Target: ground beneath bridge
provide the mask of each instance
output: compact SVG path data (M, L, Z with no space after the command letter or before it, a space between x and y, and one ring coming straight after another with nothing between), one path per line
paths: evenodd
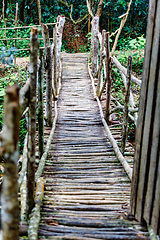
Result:
M46 181L45 188L45 194L41 214L41 219L39 231L39 239L70 239L74 240L101 239L149 239L146 230L140 226L137 222L127 220L130 194L130 182L120 163L118 161L115 155L112 147L106 135L101 121L98 107L96 101L94 101L91 84L87 68L87 56L84 54L63 54L63 66L62 87L58 103L58 121L55 134L44 172L44 177Z

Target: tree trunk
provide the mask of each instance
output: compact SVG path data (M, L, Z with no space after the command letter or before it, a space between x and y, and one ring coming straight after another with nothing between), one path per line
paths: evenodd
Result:
M25 4L25 0L23 0L20 4L20 13L19 18L21 22L24 22L24 14Z

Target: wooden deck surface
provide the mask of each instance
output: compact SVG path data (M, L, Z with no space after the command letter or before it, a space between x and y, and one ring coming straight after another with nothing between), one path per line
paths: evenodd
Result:
M113 149L106 136L101 120L97 103L93 98L92 88L87 68L87 58L85 54L63 54L63 63L62 86L58 103L58 121L55 134L45 168L44 172L45 184L45 194L41 214L41 219L39 231L39 239L70 239L74 240L109 239L149 239L146 230L135 221L125 220L128 212L130 197L130 182L121 165L114 154Z

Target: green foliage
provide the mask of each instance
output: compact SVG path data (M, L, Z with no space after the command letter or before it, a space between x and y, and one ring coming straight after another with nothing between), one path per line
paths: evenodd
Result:
M89 32L86 36L88 40L87 48L87 52L88 50L90 53L91 48L90 50L91 46L91 40L93 37L93 33L91 32Z
M24 116L20 121L20 126L19 139L19 143L20 153L22 153L24 144L24 140L27 132L27 128L26 119Z
M71 0L63 1L67 4L63 4L63 2L54 0L52 2L42 0L41 4L42 22L46 23L51 22L56 22L57 15L65 15L66 19L70 19L70 5L73 4L73 8L72 17L75 21L85 16L88 12L86 4L86 0L76 1L69 1ZM138 37L145 33L146 31L147 15L149 0L133 0L131 6L129 16L120 36L120 38L129 37L133 38ZM111 0L106 0L108 1L103 1L104 5L102 15L100 19L100 30L105 29L111 33L118 29L121 20L118 17L126 12L128 7L127 3L130 1L120 0L113 1ZM37 0L30 1L28 0L19 0L18 25L39 24L38 13ZM7 27L13 27L15 23L14 22L15 17L16 3L13 1L7 0L9 1L5 1L6 6L5 10L5 16ZM80 22L81 29L88 33L88 22L86 18L81 24ZM18 48L27 48L30 41L20 41L19 39L18 44L19 44ZM31 30L29 29L27 30L17 30L19 36L24 37L29 36L27 32ZM94 14L96 13L99 0L94 0L92 8ZM15 36L15 30L7 30L7 37ZM0 37L4 36L4 30L0 30ZM4 27L4 23L1 19L0 27ZM11 42L8 41L9 47L13 46ZM1 10L2 8L2 0L0 3ZM4 41L3 46L5 42Z
M18 83L21 88L22 86L26 80L26 72L24 68L18 69L18 67L6 65L2 70L1 68L0 86L0 131L2 130L3 124L3 102L5 94L5 90L8 85L12 85L16 83ZM22 118L20 122L20 134L19 143L20 149L22 152L23 143L26 132L26 122L25 118Z
M144 49L145 47L146 39L142 36L138 37L136 38L138 39L133 39L129 41L129 47L132 49L139 50L140 49Z
M129 56L132 56L132 67L133 71L139 73L137 74L142 74L143 63L144 59L144 51L146 40L143 36L133 39L129 38L128 39L124 39L123 42L121 41L119 44L120 51L116 51L115 53L118 59L121 63L123 65L127 66L127 61ZM122 43L122 44L120 47L120 43Z

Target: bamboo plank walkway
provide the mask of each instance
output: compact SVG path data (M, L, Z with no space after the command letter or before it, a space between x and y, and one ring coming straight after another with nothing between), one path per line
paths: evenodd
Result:
M101 122L99 111L96 101L93 98L91 83L89 77L87 67L87 58L85 54L63 54L63 64L62 87L58 104L58 110L59 112L57 125L49 156L47 160L44 172L44 177L46 181L45 188L45 194L41 214L41 219L39 231L39 239L70 239L74 240L97 239L149 239L147 231L135 221L126 220L128 210L130 195L130 182L121 165L114 154L112 146L108 140Z

